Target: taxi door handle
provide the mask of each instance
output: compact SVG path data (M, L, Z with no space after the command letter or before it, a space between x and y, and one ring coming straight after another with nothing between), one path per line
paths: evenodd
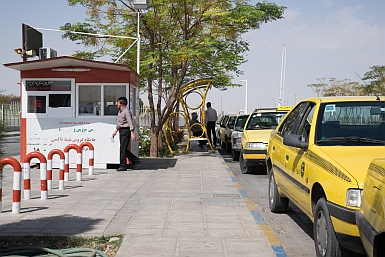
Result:
M290 156L286 155L286 161L289 161L289 157Z

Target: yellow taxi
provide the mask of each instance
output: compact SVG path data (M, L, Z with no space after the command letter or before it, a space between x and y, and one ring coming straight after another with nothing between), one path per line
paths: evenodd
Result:
M241 141L241 147L239 159L241 172L244 174L249 174L254 172L257 166L265 166L265 159L267 151L267 147L270 134L277 126L290 109L290 106L280 106L277 108L271 108L257 109L252 113L249 116L244 126Z
M385 256L385 222L384 218L385 208L385 158L376 158L370 164L366 176L363 189L363 193L360 211L356 211L356 220L362 242L369 257L376 257Z
M270 210L275 213L286 212L289 200L305 213L313 222L314 243L317 256L348 256L351 251L365 254L356 222L356 212L360 207L365 177L370 163L373 159L385 156L385 97L369 96L371 97L322 97L305 99L296 104L270 136L266 159L269 179L268 193Z

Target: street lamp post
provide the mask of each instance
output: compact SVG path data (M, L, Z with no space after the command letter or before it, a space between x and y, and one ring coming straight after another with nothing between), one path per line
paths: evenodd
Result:
M249 113L248 112L248 89L247 80L240 80L240 82L245 82L246 95L245 98L245 114Z
M223 94L221 94L221 116L223 116L222 104L222 100Z

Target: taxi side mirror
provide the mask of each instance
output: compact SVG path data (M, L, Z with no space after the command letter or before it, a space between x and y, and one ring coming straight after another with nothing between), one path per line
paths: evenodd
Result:
M295 147L297 148L301 148L302 150L306 150L308 147L308 143L301 140L302 136L301 135L291 134L285 134L283 140L283 144L289 146Z

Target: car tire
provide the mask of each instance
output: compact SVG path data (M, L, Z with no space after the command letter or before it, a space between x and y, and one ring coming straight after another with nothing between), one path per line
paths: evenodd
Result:
M287 210L289 202L289 199L280 197L277 186L275 180L274 175L272 170L270 170L269 173L269 186L268 190L269 198L269 205L271 212L276 213L285 213Z
M239 161L240 153L240 152L233 149L232 150L232 160L235 161Z
M314 213L314 220L313 227L314 239L316 255L319 257L330 256L334 256L338 257L342 256L341 251L335 233L333 225L330 218L325 198L320 198L317 202Z
M226 143L226 152L231 152L232 148L232 144L230 143Z
M243 175L244 174L250 174L254 172L254 168L256 167L247 165L244 159L242 154L240 154L240 169Z

